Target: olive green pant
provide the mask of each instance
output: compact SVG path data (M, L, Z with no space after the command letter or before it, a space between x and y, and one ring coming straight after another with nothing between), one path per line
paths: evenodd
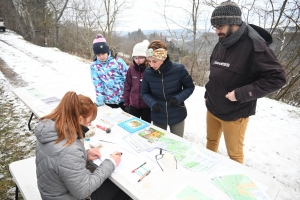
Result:
M208 111L207 112L207 116L206 120L207 124L207 141L206 148L212 151L216 152L218 151L219 143L222 133L223 132L228 155L229 155L230 159L234 160L240 163L244 163L244 155L243 150L244 142L244 138L249 118L241 118L237 120L233 121L225 121L218 118Z
M185 120L184 122L184 120L180 122L175 124L169 125L170 131L172 133L178 136L183 137L184 133ZM168 125L166 124L160 124L153 122L153 125L157 126L163 129L167 130Z

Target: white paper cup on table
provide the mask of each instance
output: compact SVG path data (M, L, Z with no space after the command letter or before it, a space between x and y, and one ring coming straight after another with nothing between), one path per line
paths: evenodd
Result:
M163 158L164 164L165 165L167 169L175 169L175 158L173 154L166 152L168 153L165 153Z

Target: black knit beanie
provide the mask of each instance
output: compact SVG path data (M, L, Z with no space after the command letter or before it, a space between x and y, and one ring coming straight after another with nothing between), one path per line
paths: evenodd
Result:
M230 0L227 1L223 2L218 6L215 9L212 14L211 18L211 22L212 26L217 26L226 24L233 25L242 25L241 10L238 5Z
M106 40L101 34L97 34L96 37L97 38L93 40L93 51L95 55L100 54L108 53L109 55L109 47L107 43L106 44Z

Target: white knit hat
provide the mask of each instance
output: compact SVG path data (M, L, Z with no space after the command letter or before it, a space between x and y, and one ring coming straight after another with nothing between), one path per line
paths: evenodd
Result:
M147 51L149 43L149 41L147 40L143 40L143 42L139 43L138 43L134 46L132 56L140 56L147 57Z

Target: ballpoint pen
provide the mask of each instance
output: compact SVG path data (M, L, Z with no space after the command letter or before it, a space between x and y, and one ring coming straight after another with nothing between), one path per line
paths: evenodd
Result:
M121 152L114 154L116 155L120 155L120 156L124 154ZM111 153L110 155L112 155Z
M144 163L140 166L133 170L132 173L133 173L138 169L146 164L146 162Z
M139 182L151 172L151 170L150 170L146 172L138 181Z
M96 154L92 154L93 157L98 156ZM101 157L98 157L98 158L102 163L102 161Z
M119 143L117 143L105 140L97 139L100 141L108 143L117 144Z

